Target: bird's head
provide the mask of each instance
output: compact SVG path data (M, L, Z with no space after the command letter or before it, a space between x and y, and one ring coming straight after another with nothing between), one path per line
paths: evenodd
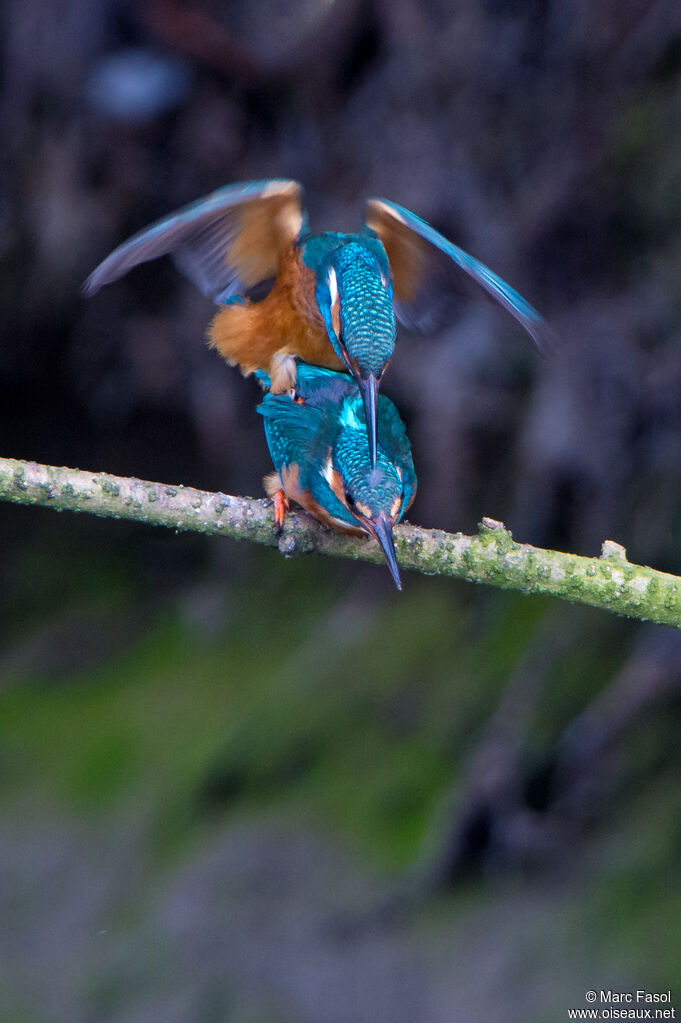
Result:
M376 464L372 467L366 439L366 426L362 404L357 394L343 403L340 410L341 426L334 445L322 469L322 474L336 497L335 516L345 523L360 529L379 542L397 588L402 589L394 548L393 527L401 516L405 505L405 490L402 470L389 460L382 448L378 447Z

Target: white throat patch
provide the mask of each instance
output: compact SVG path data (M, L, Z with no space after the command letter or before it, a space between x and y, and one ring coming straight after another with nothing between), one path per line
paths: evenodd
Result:
M334 306L338 298L338 290L336 270L331 266L328 271L327 283L329 288L331 303L331 307Z
M332 486L333 476L333 464L331 455L329 455L323 464L320 470L321 475L326 480L330 487Z

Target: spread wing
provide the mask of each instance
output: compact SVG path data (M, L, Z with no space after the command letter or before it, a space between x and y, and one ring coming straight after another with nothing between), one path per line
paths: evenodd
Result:
M442 325L457 298L478 296L485 293L505 308L530 334L541 351L546 351L553 347L552 331L537 311L517 292L486 266L446 239L426 222L403 207L383 199L370 199L367 204L366 224L378 237L386 250L393 277L396 316L405 326L422 331L431 331Z
M280 253L298 237L305 225L302 188L296 181L274 179L227 186L158 221L119 246L97 267L84 284L84 294L91 295L103 285L115 281L136 265L169 254L182 272L208 297L218 304L244 294L260 283L275 277Z

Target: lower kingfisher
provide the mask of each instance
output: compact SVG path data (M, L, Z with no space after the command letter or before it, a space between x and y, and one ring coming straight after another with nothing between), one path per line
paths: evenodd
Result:
M393 540L393 526L404 516L416 493L416 480L409 443L404 425L393 403L382 394L377 401L378 440L375 467L371 465L366 437L366 423L363 402L357 384L346 374L298 363L296 389L281 395L267 392L257 411L264 417L267 442L276 471L264 480L265 489L275 503L275 522L281 529L290 501L294 501L332 530L354 535L368 534L380 544L397 588L401 587Z
M357 381L364 405L372 467L377 465L377 401L379 384L393 352L396 336L395 317L412 329L431 331L444 322L453 299L470 290L493 297L525 327L540 348L549 342L550 332L545 322L532 306L491 270L452 243L416 215L386 199L369 199L361 233L309 233L301 185L291 180L273 179L227 186L158 221L119 246L93 271L83 288L89 295L141 263L170 253L179 269L220 307L208 330L209 342L231 364L238 364L246 376L259 368L269 374L273 393L283 393L295 385L296 356L308 363L351 374Z

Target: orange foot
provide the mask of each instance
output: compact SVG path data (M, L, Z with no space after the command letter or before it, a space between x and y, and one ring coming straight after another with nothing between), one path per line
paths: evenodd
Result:
M283 489L278 489L273 496L274 506L274 519L275 525L279 530L283 529L286 514L289 510L290 504Z

